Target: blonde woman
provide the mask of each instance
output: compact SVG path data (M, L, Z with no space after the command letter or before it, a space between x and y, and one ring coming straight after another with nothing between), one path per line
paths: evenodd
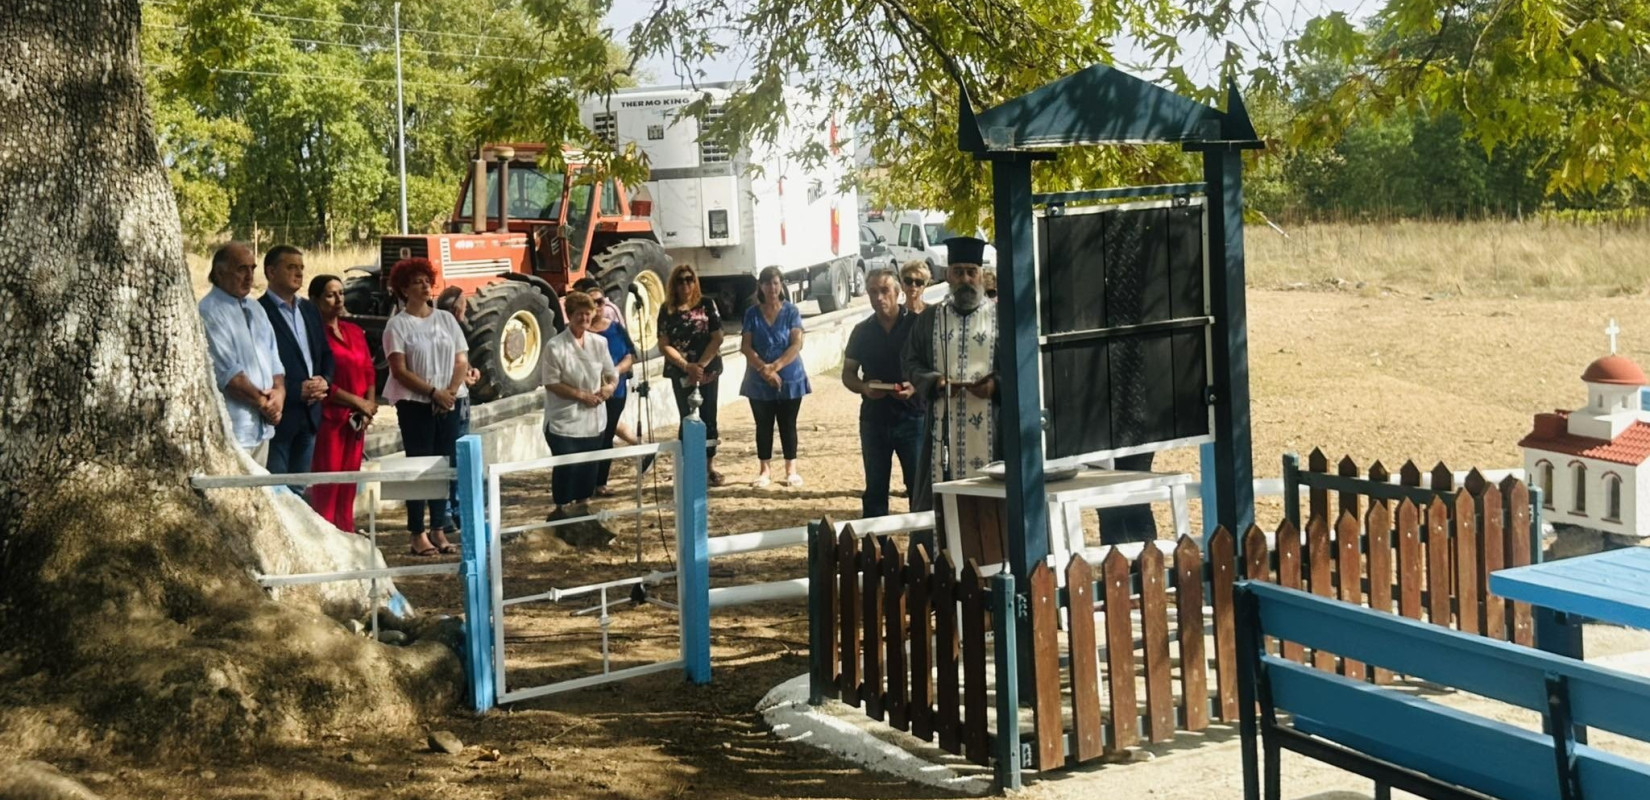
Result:
M925 260L915 259L904 263L900 270L900 280L903 291L905 308L913 315L921 313L927 306L921 295L931 281L931 273Z
M667 289L669 300L657 316L658 348L666 361L663 375L670 380L679 413L684 419L689 413L688 401L696 387L702 399L699 415L705 426L707 439L714 441L720 436L717 424L718 382L723 366L719 351L723 343L722 320L712 300L703 297L695 269L691 265L679 264L671 272ZM714 487L724 485L724 476L715 469L716 447L707 449L707 485Z

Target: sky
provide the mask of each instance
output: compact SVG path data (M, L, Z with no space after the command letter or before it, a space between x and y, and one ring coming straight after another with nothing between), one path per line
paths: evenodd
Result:
M1360 20L1377 10L1382 3L1378 0L1274 0L1262 11L1263 31L1258 42L1238 41L1248 51L1259 45L1270 47L1296 35L1309 19L1335 11L1346 12L1353 20ZM1199 37L1185 42L1186 72L1195 82L1209 84L1223 49L1222 44ZM655 4L655 0L616 0L608 16L608 23L618 31L618 38L622 41L631 25L646 16ZM742 77L742 54L728 50L717 58L700 64L706 73L705 81L735 80ZM667 60L655 57L641 64L658 86L686 83ZM1125 49L1118 57L1123 66L1144 59L1144 52Z

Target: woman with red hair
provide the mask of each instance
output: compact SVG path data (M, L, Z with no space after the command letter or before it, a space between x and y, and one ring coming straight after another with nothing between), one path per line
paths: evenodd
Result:
M391 270L389 288L404 304L403 310L390 319L383 334L383 347L391 371L383 393L386 402L394 403L407 457L437 455L453 458L462 413L467 410L467 340L454 315L436 308L432 301L436 274L429 260L420 257L398 261ZM447 536L457 534L445 500L429 501L407 500L410 553L421 556L458 552ZM429 526L425 527L426 506Z

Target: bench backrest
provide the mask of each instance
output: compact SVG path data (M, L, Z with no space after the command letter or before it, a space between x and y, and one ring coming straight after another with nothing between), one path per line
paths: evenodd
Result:
M1296 729L1457 785L1508 800L1551 800L1571 795L1560 789L1561 781L1578 782L1588 797L1650 797L1650 766L1573 742L1568 724L1555 737L1417 698L1404 692L1338 676L1265 653L1261 637L1274 637L1513 705L1650 742L1650 681L1574 660L1260 582L1244 581L1236 586L1238 638L1247 686L1262 706L1263 725L1276 724L1272 711L1290 712ZM1573 760L1558 757L1564 751L1574 752Z

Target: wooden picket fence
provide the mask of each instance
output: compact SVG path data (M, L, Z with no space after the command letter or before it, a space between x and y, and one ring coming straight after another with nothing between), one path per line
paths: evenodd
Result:
M1427 488L1431 498L1381 496L1382 488L1358 498L1347 484L1337 518L1314 514L1302 530L1287 518L1271 537L1253 527L1239 540L1221 528L1202 546L1183 536L1169 552L1147 545L1133 560L1108 547L1097 567L1078 554L1064 568L1064 586L1045 563L1020 587L1025 596L1017 637L1030 656L991 659L991 632L1014 605L981 580L976 564L966 564L959 578L945 553L931 565L920 546L902 552L888 537L860 539L850 530L829 538L830 525L816 526L810 589L814 621L813 694L864 708L867 715L983 766L1005 754L989 694L1002 688L988 683L987 663L996 663L995 681L1016 680L1020 663L1031 669L1024 700L1034 714L1029 736L1013 723L1019 763L1040 770L1057 769L1238 718L1237 675L1232 586L1240 578L1264 580L1475 633L1530 645L1533 640L1530 609L1486 592L1489 571L1529 561L1532 514L1529 492L1516 478L1492 485L1480 478L1451 493ZM1391 673L1284 643L1283 656L1359 680L1392 681Z

